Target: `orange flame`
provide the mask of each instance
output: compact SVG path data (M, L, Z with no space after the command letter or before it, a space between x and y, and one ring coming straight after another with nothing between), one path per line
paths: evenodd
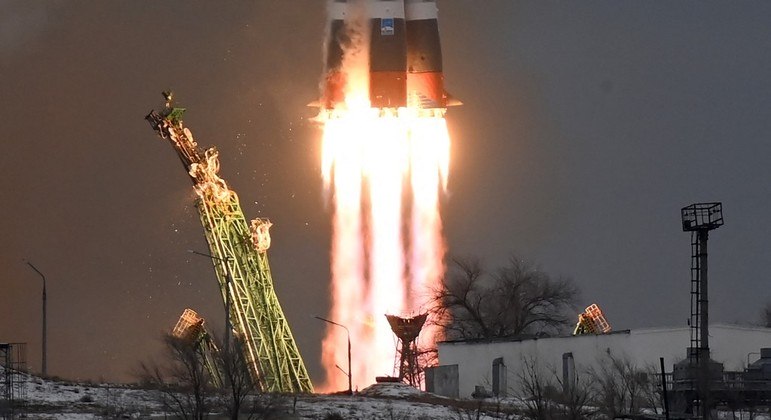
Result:
M433 288L437 286L444 272L443 259L445 248L439 211L440 192L446 190L448 173L450 141L442 110L379 110L356 98L366 97L366 93L349 95L345 110L325 111L321 118L324 124L322 166L323 185L331 192L334 210L332 253L332 300L331 319L349 328L353 345L353 382L356 387L368 386L378 376L394 374L395 340L384 314L406 314L425 311ZM323 343L322 361L327 373L327 384L319 388L330 391L347 388L347 379L335 366L346 366L346 334L342 329L330 325ZM421 336L423 346L433 346L439 333L428 325ZM406 202L411 203L411 208L405 209Z
M333 234L331 254L332 288L332 305L329 318L349 329L352 343L352 376L354 388L362 388L374 382L376 376L394 375L396 341L384 314L407 315L426 311L431 293L444 274L443 258L445 251L439 207L440 193L447 190L450 143L443 109L378 109L370 107L369 94L368 31L359 29L351 32L352 42L342 59L345 72L344 103L331 110L323 110L318 119L323 125L321 169L325 190L331 194L333 210ZM330 324L322 344L322 362L326 372L326 383L316 389L324 391L347 389L347 377L337 369L347 367L346 331ZM440 333L428 324L421 335L422 347L433 347Z

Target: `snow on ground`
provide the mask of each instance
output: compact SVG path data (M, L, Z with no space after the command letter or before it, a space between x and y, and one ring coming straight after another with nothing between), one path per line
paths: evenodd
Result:
M426 420L441 419L477 419L475 409L456 407L396 399L376 398L370 398L359 396L347 396L343 397L317 397L310 399L303 398L297 401L297 419L323 419L332 414L338 414L344 419L397 420L404 419ZM482 420L491 420L504 417L495 417L482 414L478 418Z
M392 383L376 383L364 389L360 392L360 395L372 397L383 397L402 398L402 399L414 397L424 394L425 393L420 390L404 383L390 382Z
M33 418L76 419L102 417L116 418L125 416L132 417L149 417L153 415L163 415L163 410L156 391L135 388L125 385L74 383L42 379L34 376L24 375L22 396L26 403L25 411Z
M379 420L423 420L444 419L469 420L520 419L515 413L522 408L522 402L516 399L488 400L456 400L427 393L401 383L380 383L366 388L352 396L313 394L269 397L279 413L269 419L306 420L344 419ZM161 395L159 391L138 388L126 385L76 383L43 379L25 374L21 376L27 418L53 420L107 419L120 418L135 419L170 418L172 413L166 413L160 401ZM720 412L718 418L726 420L749 419L749 413L735 417L729 412ZM753 418L769 420L768 414Z
M396 383L374 384L353 396L345 395L327 395L317 394L280 397L280 415L270 418L298 420L323 420L336 413L343 419L392 420L469 419L489 420L512 417L496 416L494 412L477 416L477 410L480 406L478 401L454 400L423 392L405 384ZM22 379L25 394L27 418L34 419L66 420L108 418L164 418L171 414L164 412L159 391L136 388L128 385L88 384L49 380L23 374Z
M343 419L362 419L383 420L416 419L420 420L441 419L472 419L489 420L508 417L484 415L476 416L478 402L472 401L456 401L424 392L403 383L379 383L366 388L354 396L304 396L298 399L298 418L305 419L323 419L332 414L340 414Z

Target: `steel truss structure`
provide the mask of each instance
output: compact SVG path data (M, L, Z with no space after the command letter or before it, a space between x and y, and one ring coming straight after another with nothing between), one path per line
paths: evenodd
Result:
M712 361L710 354L709 340L708 243L709 232L723 225L722 203L718 202L695 203L681 209L681 215L683 231L691 233L691 311L689 322L691 332L690 345L688 352L688 364L679 372L678 377L682 381L684 375L696 392L693 404L700 418L710 419L713 406L711 396L711 388L716 386L723 368L721 364Z
M217 360L219 350L214 343L209 333L205 327L205 320L199 316L194 310L186 307L172 331L172 336L186 341L192 345L196 352L201 362L208 371L212 385L219 388L223 385L222 377Z
M417 339L426 321L428 314L425 313L411 318L405 318L392 315L385 315L392 330L399 340L397 346L396 363L399 374L398 379L414 387L420 387L421 377L421 371L418 359L419 353Z
M268 229L271 224L267 219L257 219L248 224L243 214L238 197L217 174L219 169L217 148L200 149L181 119L185 109L172 107L172 94L165 91L166 107L160 113L153 111L145 117L157 133L172 144L191 178L199 198L196 203L209 247L223 299L229 310L230 319L236 338L240 341L253 378L264 392L313 392L313 386L275 292L267 254L270 243Z
M578 321L574 330L573 335L592 334L603 334L611 332L611 328L602 311L597 304L592 304L586 308L584 312L578 315Z
M11 419L20 417L25 413L26 393L26 343L0 343L0 419Z

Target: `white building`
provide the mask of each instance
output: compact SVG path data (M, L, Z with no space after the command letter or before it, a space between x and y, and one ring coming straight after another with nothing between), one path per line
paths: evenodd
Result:
M639 367L652 366L658 368L660 356L664 358L667 372L671 372L673 364L686 358L690 339L690 329L686 327L676 328L655 328L619 331L601 335L585 335L547 338L453 341L438 343L440 366L457 365L458 395L462 398L469 398L478 386L484 386L487 391L492 391L494 381L505 393L506 383L513 386L522 370L523 360L534 360L540 367L562 373L564 355L571 353L575 368L578 372L602 362L604 355L611 354L615 357L627 358ZM712 359L723 364L726 371L740 371L749 363L757 359L760 348L771 348L771 328L716 324L710 326L710 346ZM501 361L505 368L496 370L503 376L493 380L493 364L500 365Z

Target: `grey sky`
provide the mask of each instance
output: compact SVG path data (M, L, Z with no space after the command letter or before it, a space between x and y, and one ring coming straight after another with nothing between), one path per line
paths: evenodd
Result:
M319 172L319 130L308 121L314 111L304 106L318 95L324 25L323 1L190 2L33 2L0 0L0 189L2 193L1 244L0 341L28 341L29 366L40 369L40 279L21 260L28 257L49 279L49 372L60 376L128 380L135 364L158 353L160 332L170 329L185 306L199 310L215 329L221 328L223 311L210 263L184 250L206 249L189 182L170 146L156 138L142 117L161 102L160 91L172 86L199 144L219 147L224 177L239 194L247 217L270 217L274 223L271 259L277 291L313 378L320 381L319 348L323 326L310 315L327 313L329 212L323 205ZM756 322L761 307L771 296L765 263L771 260L771 228L764 218L770 208L771 56L771 4L763 2L531 2L443 0L439 6L447 88L466 104L447 113L453 139L450 196L443 203L450 253L478 255L495 267L513 253L539 262L547 272L572 276L583 290L583 304L598 302L615 328L684 324L688 314L689 236L680 230L679 207L698 201L723 200L726 225L710 236L713 320L729 322Z

